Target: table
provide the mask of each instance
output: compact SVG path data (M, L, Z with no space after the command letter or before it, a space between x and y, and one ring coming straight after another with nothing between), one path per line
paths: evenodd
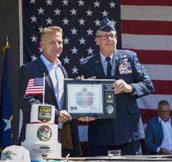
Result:
M61 158L47 158L41 162L55 162L59 161L64 162L84 162L82 161L89 162L120 162L151 162L163 162L165 161L172 162L172 155L143 155L133 156L126 155L128 156L105 156L89 157L77 157Z

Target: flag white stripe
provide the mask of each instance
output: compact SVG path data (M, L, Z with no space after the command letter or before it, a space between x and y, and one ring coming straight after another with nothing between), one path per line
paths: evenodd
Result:
M172 51L172 36L168 35L143 35L127 34L122 34L122 46L123 48L127 48L147 50L161 50Z
M28 95L31 94L42 94L44 92L42 91L28 91L24 94Z
M145 68L148 75L149 75L152 80L168 80L166 81L172 80L172 66L170 65L160 65L156 64L156 65L147 64L143 64Z
M157 105L160 100L167 100L170 104L171 106L172 104L172 95L158 95L153 94L146 96L139 99L137 99L137 101L139 108L144 109L157 109ZM172 106L171 109L172 111Z
M40 92L43 92L42 88L38 88L34 89L29 89L25 92L38 92L36 91Z
M145 6L129 5L121 5L121 19L124 20L142 20L163 21L172 21L172 7L170 6Z

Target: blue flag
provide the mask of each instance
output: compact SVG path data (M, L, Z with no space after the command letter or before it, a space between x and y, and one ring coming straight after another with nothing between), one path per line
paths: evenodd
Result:
M12 112L12 108L11 99L8 81L9 80L8 77L9 59L10 55L10 48L8 47L6 48L5 49L5 55L3 67L2 80L1 96L0 111L0 151L6 147L11 145L12 143L12 133L11 128Z

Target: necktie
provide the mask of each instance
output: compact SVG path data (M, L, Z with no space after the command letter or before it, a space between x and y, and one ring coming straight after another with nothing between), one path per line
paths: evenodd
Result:
M111 77L111 71L112 67L110 62L111 58L110 57L106 57L107 65L107 79L110 79Z

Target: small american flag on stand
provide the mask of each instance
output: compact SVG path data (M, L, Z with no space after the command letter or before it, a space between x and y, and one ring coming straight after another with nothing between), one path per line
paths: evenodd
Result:
M43 94L44 89L43 84L43 78L32 78L34 79L30 79L28 82L28 84L25 92L25 96L28 96L39 95Z

